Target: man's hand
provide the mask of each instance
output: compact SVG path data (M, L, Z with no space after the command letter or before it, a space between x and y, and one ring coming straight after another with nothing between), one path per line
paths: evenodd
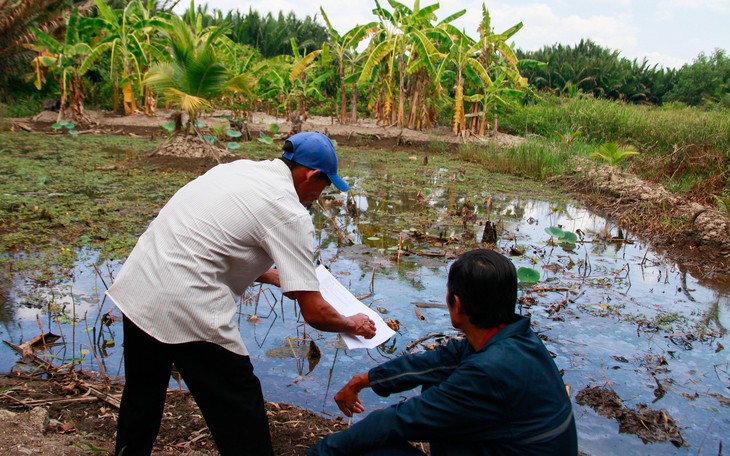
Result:
M257 282L274 285L275 286L280 287L280 280L279 273L278 269L271 268L266 272L256 279Z
M365 410L358 396L359 392L365 387L369 386L369 378L367 373L356 375L333 397L340 410L347 416L350 417L355 413L361 413Z
M376 329L375 324L368 316L362 313L360 313L347 317L355 324L354 330L351 331L352 334L362 336L366 338L366 339L370 339L374 337L376 333Z
M297 300L303 316L306 322L315 328L323 331L338 332L362 336L369 339L375 336L375 324L367 315L360 313L347 317L341 314L324 299L319 291L293 291L285 293L288 298Z

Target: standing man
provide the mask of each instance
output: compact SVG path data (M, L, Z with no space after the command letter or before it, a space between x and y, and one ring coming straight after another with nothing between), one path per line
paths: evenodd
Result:
M465 337L431 351L402 356L355 376L335 396L336 403L346 416L365 411L357 393L367 386L383 397L423 385L422 394L381 410L376 410L350 428L327 437L309 450L308 455L387 455L391 456L424 455L406 442L430 442L432 456L510 455L575 456L577 452L577 439L571 404L559 372L548 351L530 327L530 319L514 314L517 297L517 278L515 268L509 259L491 250L479 249L462 254L451 267L448 276L446 297L452 325L463 331Z
M272 449L261 387L234 319L237 309L237 298L255 281L278 285L286 296L297 301L306 322L319 330L374 337L375 324L364 313L346 317L337 312L321 295L313 261L314 228L307 208L331 182L342 191L350 189L338 174L338 162L334 146L328 137L318 132L306 132L292 136L286 141L282 158L257 163L246 159L219 165L181 188L167 203L139 240L107 293L123 314L125 375L126 379L118 421L116 453L126 456L149 455L159 429L173 362L198 404L221 455L271 455Z

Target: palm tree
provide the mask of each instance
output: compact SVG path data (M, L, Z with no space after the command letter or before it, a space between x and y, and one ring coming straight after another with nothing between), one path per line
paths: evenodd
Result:
M172 15L171 20L172 32L167 35L167 43L170 52L169 61L159 62L151 67L144 78L144 82L163 97L168 102L187 116L186 133L192 128L197 132L196 122L201 112L211 106L211 100L225 92L232 91L251 93L251 79L249 74L236 74L227 68L216 53L217 46L226 29L221 27L203 28L198 34L180 18ZM182 126L182 118L178 119L178 127Z

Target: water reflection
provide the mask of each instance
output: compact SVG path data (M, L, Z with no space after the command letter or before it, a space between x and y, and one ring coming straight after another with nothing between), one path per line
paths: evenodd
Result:
M631 407L643 402L666 410L680 425L689 447L677 449L670 444L645 445L633 435L618 435L616 424L585 407L575 405L582 450L590 454L695 454L703 448L716 449L718 442L730 434L730 422L721 398L729 395L728 353L719 347L729 347L730 301L727 283L704 283L648 248L631 233L571 202L553 203L506 195L459 196L448 180L459 177L442 169L432 174L433 193L428 201L417 202L417 192L389 190L385 185L379 195L352 194L360 212L357 219L349 215L342 199L314 212L319 258L355 296L368 296L362 301L401 323L396 336L377 350L347 350L335 334L321 333L304 325L295 304L273 288L255 286L241 297L238 322L268 400L294 404L335 416L339 413L330 397L352 376L400 353L413 341L433 332L453 334L447 310L440 306L418 308L414 303L443 304L450 256L463 250L462 242L473 245L488 217L499 226L498 247L505 252L525 252L512 258L516 266L532 267L541 273L540 284L521 288L521 311L532 316L534 327L545 339L574 394L587 386L608 385ZM82 368L121 375L121 324L114 319L120 316L103 294L121 265L113 262L99 264L94 252L81 252L69 281L49 287L32 287L20 277L14 278L2 309L3 337L18 345L38 334L38 320L44 331L59 332L65 342L42 355L59 363L77 359ZM545 229L552 226L579 234L582 240L569 247L554 245ZM0 352L0 371L16 368L17 355L5 347ZM367 391L362 400L370 410L402 398L382 399ZM468 221L457 210L469 200L474 214ZM666 385L667 393L654 403L657 380ZM346 232L355 242L351 247L341 239ZM491 208L484 202L491 196Z

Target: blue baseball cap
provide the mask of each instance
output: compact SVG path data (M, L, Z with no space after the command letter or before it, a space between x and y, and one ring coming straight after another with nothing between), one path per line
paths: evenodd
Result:
M308 168L320 171L326 174L332 183L341 191L349 191L349 185L337 174L338 168L338 160L334 145L330 139L325 135L319 132L303 132L294 135L288 138L285 143L283 157L296 162Z

